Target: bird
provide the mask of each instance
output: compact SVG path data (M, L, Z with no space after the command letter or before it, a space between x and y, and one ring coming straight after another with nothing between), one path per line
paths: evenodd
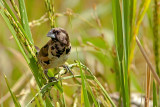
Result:
M42 67L44 70L45 75L46 75L50 82L51 81L56 80L56 78L54 77L49 77L47 73L48 73L48 69L53 68L59 67L61 66L65 68L70 71L68 67L64 64L67 60L71 51L71 45L68 33L62 28L53 28L48 32L47 37L50 37L50 39L37 53L38 62Z

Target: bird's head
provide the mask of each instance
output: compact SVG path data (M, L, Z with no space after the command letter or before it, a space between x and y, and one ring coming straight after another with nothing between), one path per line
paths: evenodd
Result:
M47 37L50 37L54 42L54 40L58 40L61 44L68 45L69 45L70 42L68 34L63 28L54 28L52 29L48 32Z

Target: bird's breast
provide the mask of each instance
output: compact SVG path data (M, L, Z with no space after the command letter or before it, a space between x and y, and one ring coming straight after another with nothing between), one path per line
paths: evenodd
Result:
M50 65L49 63L48 68L53 68L58 67L64 64L68 58L69 55L67 54L63 55L62 56L58 58L59 57L56 57L50 60Z
M48 52L47 56L40 55L39 60L40 63L44 69L46 69L58 67L64 64L66 60L67 60L70 53L71 47L71 45L67 46L63 45L58 42L54 42L53 44L48 45L48 49L47 47L48 50L44 50Z

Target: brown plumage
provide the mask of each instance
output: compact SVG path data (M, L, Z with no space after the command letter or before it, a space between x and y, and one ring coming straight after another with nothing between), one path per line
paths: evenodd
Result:
M71 50L71 46L68 34L64 29L60 28L55 28L51 29L46 36L51 38L40 50L37 56L38 58L38 60L40 64L43 68L44 70L46 69L58 67L63 65L68 58L68 54L69 55Z

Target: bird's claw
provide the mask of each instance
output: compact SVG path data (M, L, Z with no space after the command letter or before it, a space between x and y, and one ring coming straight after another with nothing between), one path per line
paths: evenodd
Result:
M48 74L48 70L46 69L45 68L44 73L48 79L50 83L51 82L55 82L53 81L58 82L58 80L54 77L49 77Z
M74 77L74 74L73 73L67 65L63 65L63 68L66 69L65 73L63 74L67 74L69 71Z
M53 81L58 82L58 80L54 77L49 77L48 80L49 78L49 82L55 82Z

